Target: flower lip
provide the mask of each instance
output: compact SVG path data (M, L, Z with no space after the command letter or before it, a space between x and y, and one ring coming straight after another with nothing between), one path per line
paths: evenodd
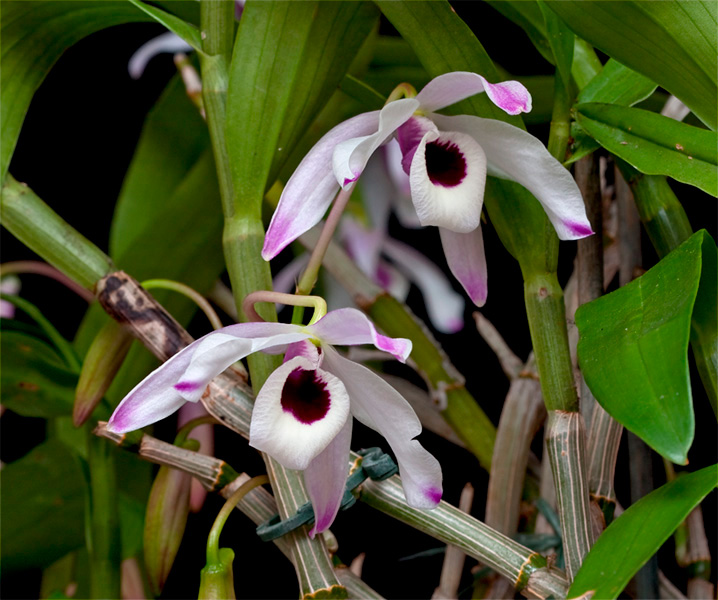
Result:
M291 372L287 378L281 393L281 405L284 412L289 413L301 423L309 425L324 418L329 410L331 403L329 391L326 384L316 370L306 370L299 367Z
M425 157L428 176L432 183L446 187L454 187L460 184L466 176L467 172L467 166L465 157L456 144L449 141L442 142L434 141L426 144L425 153Z

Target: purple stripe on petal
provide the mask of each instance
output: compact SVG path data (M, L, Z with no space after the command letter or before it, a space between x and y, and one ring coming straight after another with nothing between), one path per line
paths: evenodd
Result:
M199 383L192 381L182 381L172 386L179 392L189 392L196 391L199 387Z
M564 221L564 225L577 236L586 237L595 233L590 226L586 224L578 222L570 221Z
M442 495L442 490L438 488L434 487L430 487L423 490L426 497L431 501L437 504L441 501Z

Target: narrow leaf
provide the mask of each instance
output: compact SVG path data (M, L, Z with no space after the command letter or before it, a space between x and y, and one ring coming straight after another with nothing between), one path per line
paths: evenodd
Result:
M163 25L170 31L180 37L197 51L202 51L200 34L198 28L186 22L174 15L138 0L128 0L139 9L149 15L153 19Z
M650 78L683 101L713 130L718 123L716 105L718 98L718 49L715 33L718 21L718 4L711 0L686 2L679 0L667 0L659 2L632 1L608 2L593 0L555 0L547 3L568 25L575 33L616 60Z
M692 126L646 110L599 103L588 103L575 106L577 121L582 128L608 150L620 157L643 173L657 175L667 175L679 181L693 185L714 196L718 196L718 133Z
M695 234L641 277L612 293L582 306L576 313L576 321L580 334L578 349L581 370L590 389L603 408L615 419L639 436L663 456L676 463L685 464L694 434L694 420L687 355L691 317L700 279L702 250L705 231Z
M687 516L718 483L718 465L713 465L693 473L684 475L652 492L630 507L604 531L585 559L567 594L568 598L589 597L608 600L617 598L630 579L639 569L660 547Z
M3 182L31 99L53 65L66 49L90 34L111 26L129 22L152 20L130 3L111 1L85 1L81 2L56 0L29 2L17 0L3 2L2 9L0 95L0 120L2 124L2 139L0 143L0 182Z
M581 91L577 99L579 103L594 102L600 102L627 106L631 106L649 97L657 87L655 82L613 59L609 59L602 69Z

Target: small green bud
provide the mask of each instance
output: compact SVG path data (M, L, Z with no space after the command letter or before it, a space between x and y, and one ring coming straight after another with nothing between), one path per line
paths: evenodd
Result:
M123 363L134 337L114 320L109 320L96 336L86 355L78 382L73 410L73 424L78 427L85 423L105 394Z
M234 587L233 572L232 565L234 557L234 553L232 549L228 548L220 548L218 554L218 562L208 562L201 572L201 579L198 597L199 600L216 600L227 599L234 600L236 597Z
M192 476L167 466L161 466L152 487L148 501L145 519L144 534L144 554L148 580L153 593L158 597L168 577L182 540L188 517ZM188 440L180 445L186 449L197 451L199 444L196 440Z

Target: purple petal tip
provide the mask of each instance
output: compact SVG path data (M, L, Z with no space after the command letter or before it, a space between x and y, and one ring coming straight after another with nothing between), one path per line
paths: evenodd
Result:
M595 233L590 226L582 223L569 221L565 221L564 224L574 235L582 237L586 237Z
M442 495L442 489L431 487L424 490L425 496L434 503L437 504L441 501Z

